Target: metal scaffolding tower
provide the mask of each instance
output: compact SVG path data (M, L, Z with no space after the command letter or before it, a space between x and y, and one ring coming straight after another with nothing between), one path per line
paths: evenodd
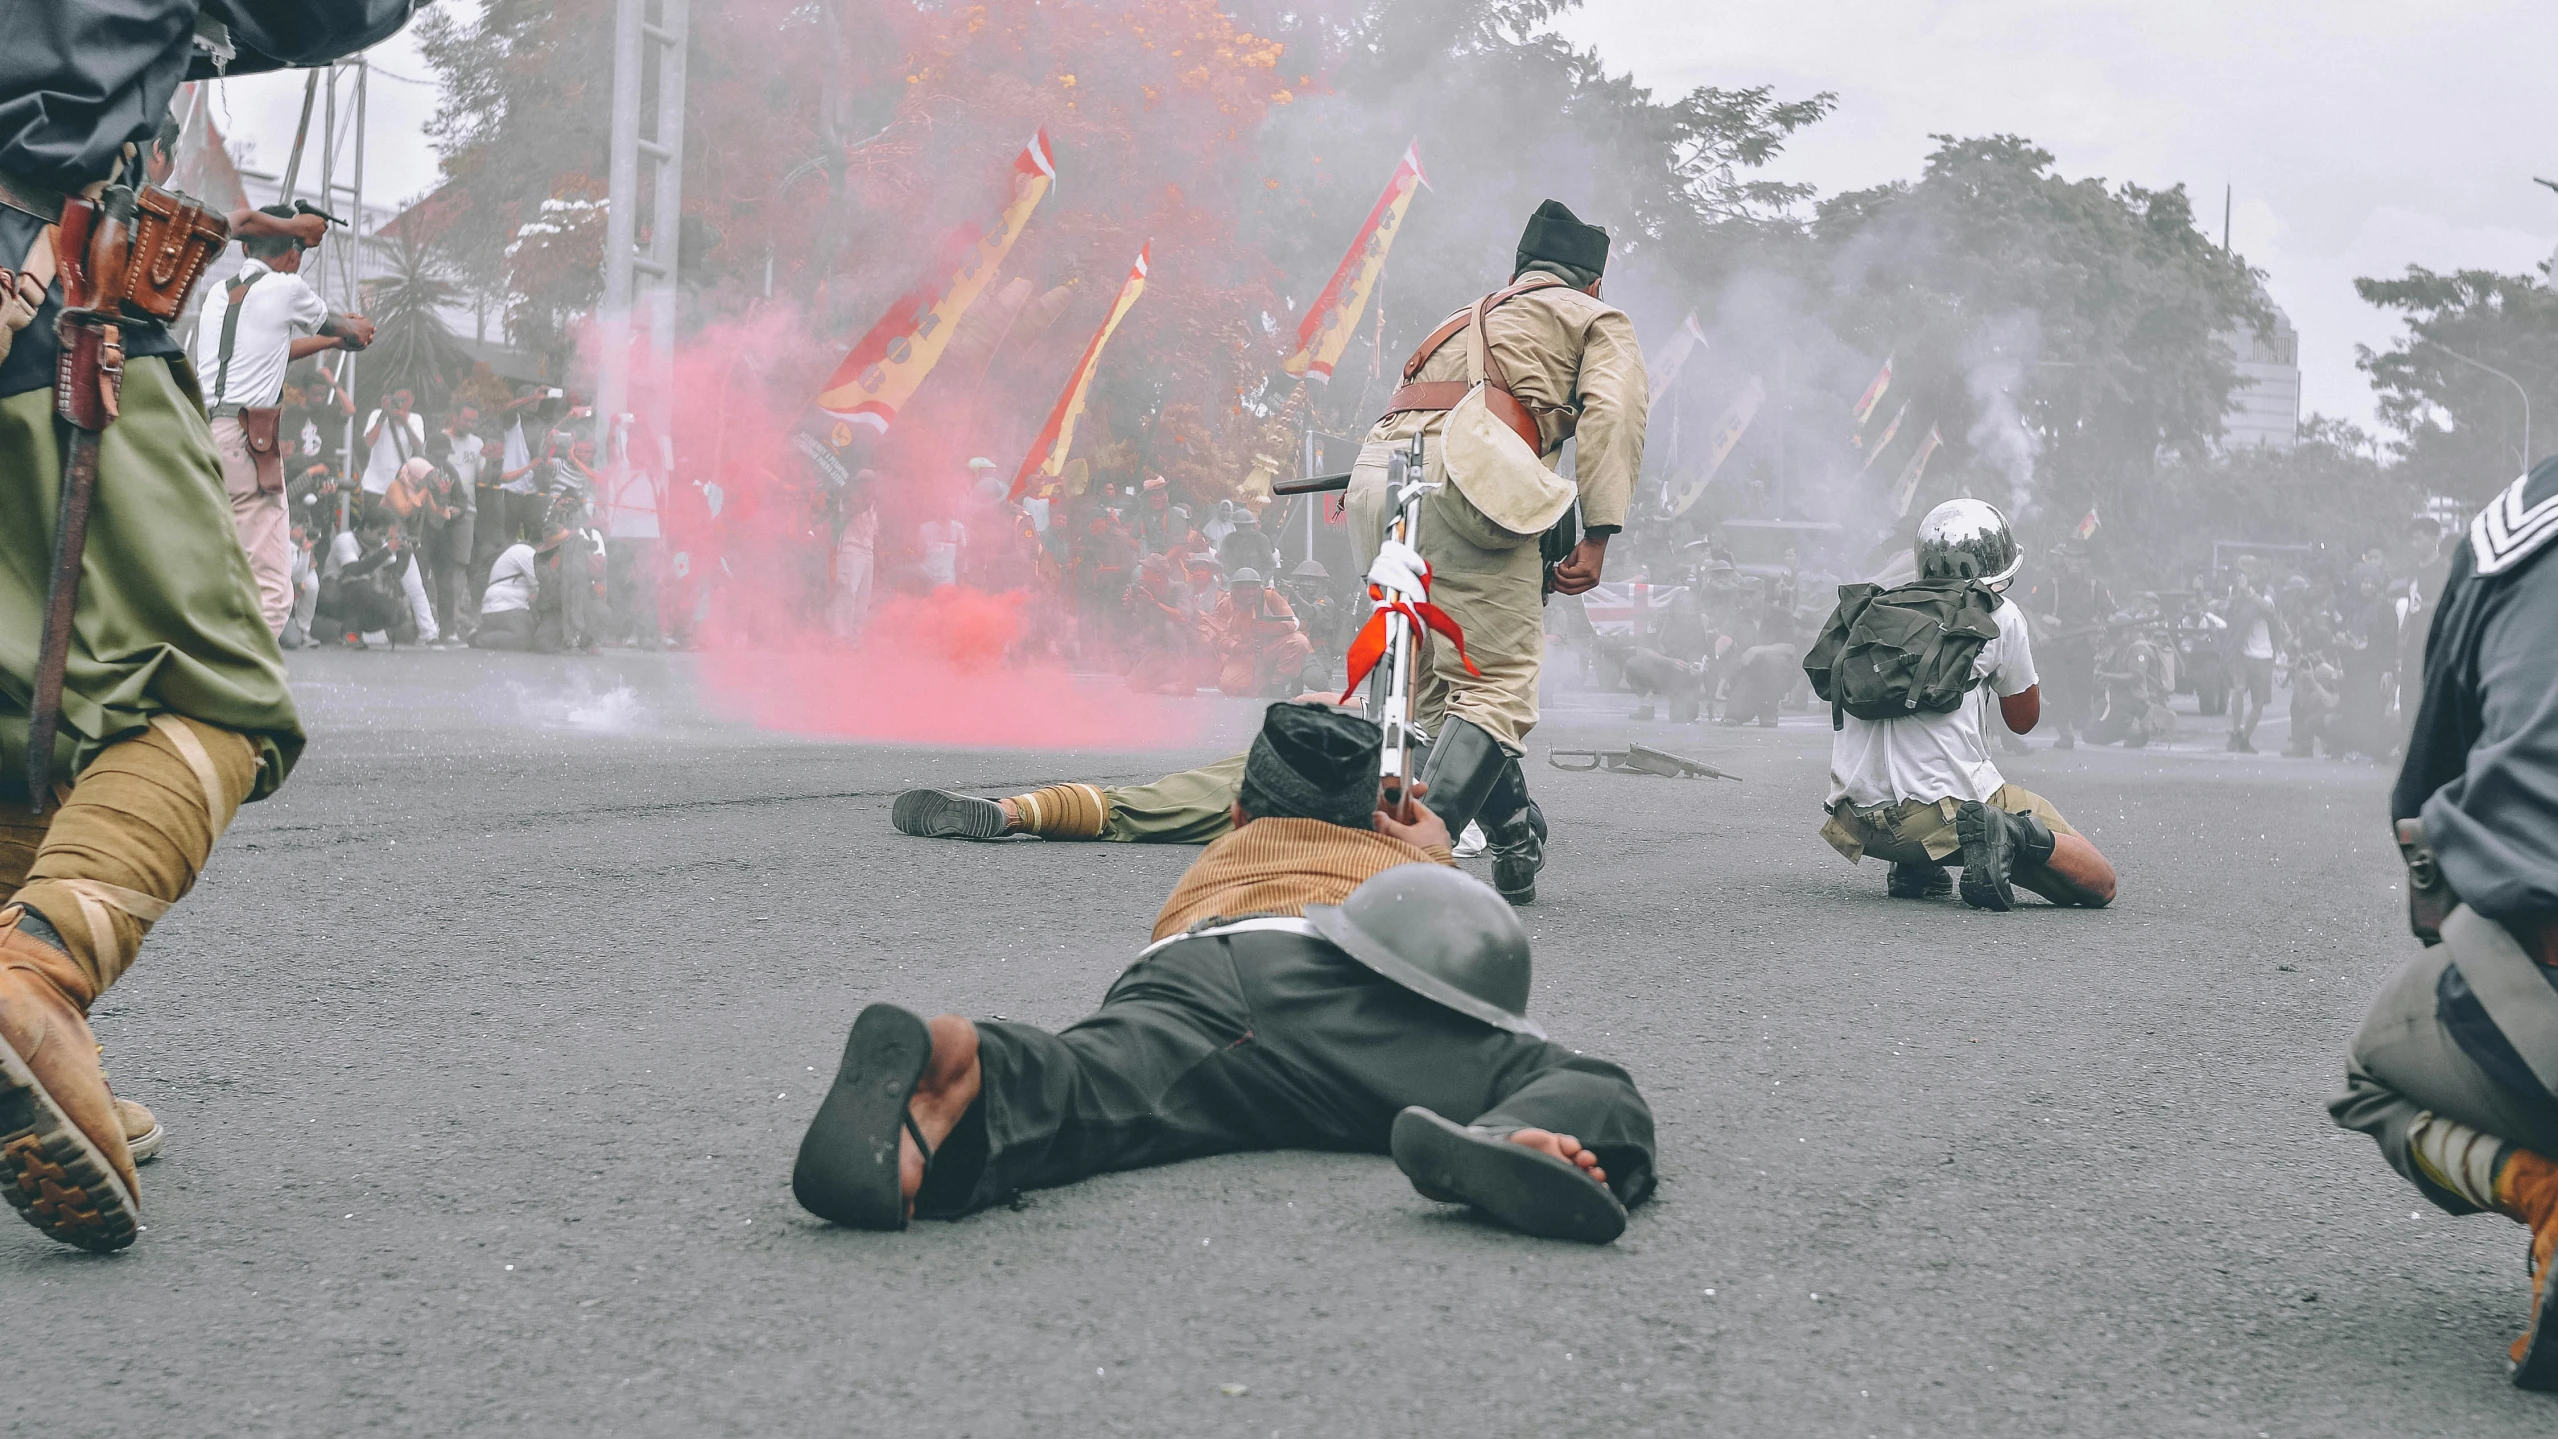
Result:
M595 406L596 453L618 491L627 461L611 441L619 416L633 414L659 447L652 469L661 488L672 466L671 399L677 268L680 242L683 129L689 0L617 0L600 362ZM648 367L637 385L633 383L631 354L634 308L643 308L650 341ZM656 100L653 134L641 134L642 98L652 88ZM645 251L638 245L643 214L647 221ZM647 183L643 206L643 161Z

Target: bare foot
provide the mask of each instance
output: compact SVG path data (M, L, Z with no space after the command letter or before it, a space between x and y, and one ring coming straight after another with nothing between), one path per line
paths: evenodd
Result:
M1595 1153L1583 1147L1575 1137L1526 1127L1506 1136L1510 1141L1577 1165L1594 1181L1605 1184L1607 1176L1600 1167Z
M928 1144L938 1150L979 1094L982 1082L977 1032L972 1022L956 1014L945 1014L928 1021L933 1051L907 1105ZM912 1134L900 1130L900 1187L911 1220L914 1201L924 1179L925 1163Z

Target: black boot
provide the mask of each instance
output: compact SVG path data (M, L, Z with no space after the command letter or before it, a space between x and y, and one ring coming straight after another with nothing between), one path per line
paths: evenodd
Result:
M1953 892L1953 882L1942 866L1934 863L1895 862L1891 865L1887 878L1887 896L1898 899L1927 899L1940 898Z
M2034 815L2010 813L1975 801L1962 804L1955 821L1962 848L1964 870L1959 892L1964 903L1976 908L2007 912L2015 906L2013 884L2016 876L2034 873L2050 861L2056 840L2046 825Z
M1477 820L1501 778L1505 765L1515 764L1490 733L1471 722L1451 716L1444 719L1439 735L1435 736L1420 777L1428 789L1423 802L1441 818L1452 837L1462 833L1466 825Z
M1543 817L1528 794L1519 760L1508 757L1478 819L1486 833L1494 860L1493 877L1496 890L1515 907L1533 903L1536 895L1535 879L1543 864L1542 842L1546 833Z

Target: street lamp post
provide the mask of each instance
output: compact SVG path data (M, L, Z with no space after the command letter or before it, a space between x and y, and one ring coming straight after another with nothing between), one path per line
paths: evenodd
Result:
M2425 343L2447 355L2503 380L2514 388L2521 401L2523 413L2522 455L2521 463L2525 472L2532 468L2531 413L2528 393L2520 382L2505 372L2429 339Z

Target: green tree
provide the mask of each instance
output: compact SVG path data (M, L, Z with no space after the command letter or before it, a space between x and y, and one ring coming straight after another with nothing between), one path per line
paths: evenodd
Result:
M2433 492L2481 503L2548 450L2558 434L2558 295L2542 277L2467 270L2443 275L2412 265L2400 279L2357 278L2355 288L2364 301L2401 316L2407 329L2396 345L2382 352L2358 345L2358 366L2372 377L2381 419L2396 435L2393 448L2414 478ZM2524 451L2525 393L2534 419L2531 454ZM2485 370L2481 364L2503 372L2524 390Z
M1940 137L1919 181L1842 194L1820 204L1815 224L1820 308L1835 334L1872 356L1895 352L1916 414L1940 426L1949 446L1938 481L2016 505L2048 534L2072 525L2093 505L2108 523L2142 520L2162 456L2201 460L2219 434L2237 376L2223 333L2271 321L2254 271L2199 233L2182 186L2158 189L2057 175L2052 154L2017 136Z
M375 239L376 252L387 258L386 272L364 283L365 313L376 322L377 335L355 371L360 403L370 406L389 391L408 388L427 411L442 410L456 388L472 375L476 363L445 325L441 312L464 301L464 288L451 278L443 261L429 246L404 229L387 240Z

